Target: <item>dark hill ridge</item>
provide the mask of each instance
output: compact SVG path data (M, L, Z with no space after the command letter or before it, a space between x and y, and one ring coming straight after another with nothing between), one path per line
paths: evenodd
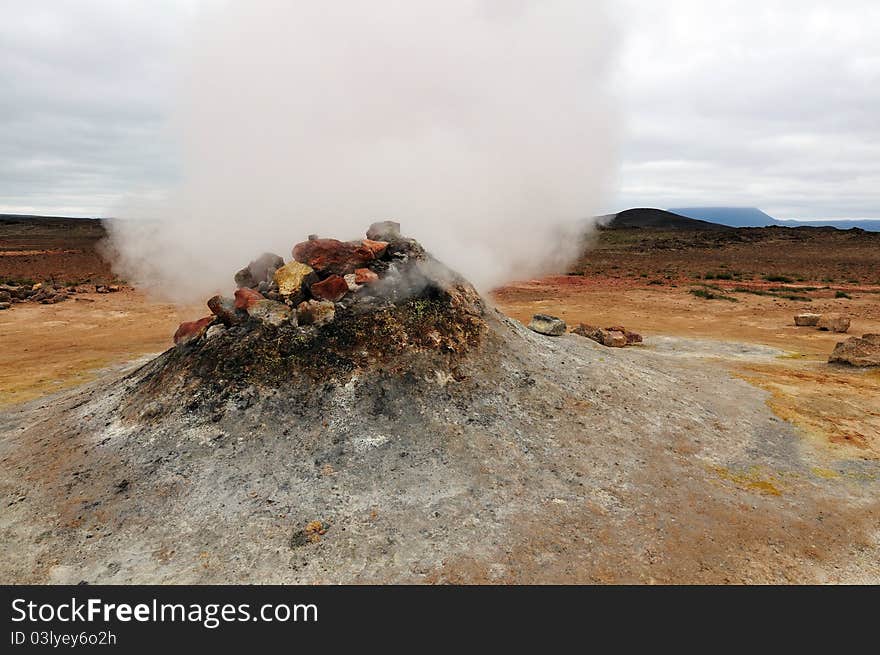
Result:
M617 214L600 217L600 226L606 229L649 228L695 230L729 230L734 229L727 226L687 217L660 209L652 208L633 208L621 212Z

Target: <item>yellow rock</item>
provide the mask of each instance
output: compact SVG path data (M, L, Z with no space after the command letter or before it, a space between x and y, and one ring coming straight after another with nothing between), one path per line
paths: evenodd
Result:
M276 270L274 274L274 280L279 288L279 293L283 295L292 295L299 292L303 283L314 271L310 266L296 261L292 261Z

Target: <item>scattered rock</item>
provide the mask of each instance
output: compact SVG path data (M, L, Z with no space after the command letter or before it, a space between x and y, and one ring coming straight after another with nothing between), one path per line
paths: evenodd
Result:
M643 338L640 334L632 332L628 330L622 326L612 326L610 327L604 328L609 331L619 332L625 335L626 341L626 345L632 345L643 342Z
M333 275L320 282L312 284L310 288L311 293L317 300L326 300L336 302L345 296L349 291L349 287L345 279L337 275Z
M210 325L215 321L214 315L202 318L196 321L181 323L173 337L175 345L184 345L200 338L207 330Z
M291 308L287 304L271 300L265 299L252 302L247 311L248 315L266 324L272 325L277 327L286 322L291 322L296 326L296 316Z
M631 332L620 326L615 326L608 328L600 328L581 323L574 327L571 331L574 334L588 338L607 347L622 347L642 342L642 337L636 333Z
M333 274L341 276L352 272L356 269L375 259L374 251L360 242L344 242L333 239L314 239L297 244L293 249L292 253L294 260L309 265L316 271Z
M292 261L287 264L277 269L274 273L274 281L278 288L278 293L284 296L297 296L301 291L303 286L314 283L317 279L314 269L306 264L301 263L297 261Z
M833 313L829 314L822 314L817 323L817 326L819 330L841 333L847 332L850 326L850 318L841 314Z
M330 323L335 319L335 306L333 302L327 301L310 300L305 302L300 303L297 308L297 319L299 325L313 325L317 327Z
M378 280L379 278L378 274L367 268L359 268L354 271L355 279L355 283L359 285L368 284Z
M0 310L5 310L10 308L11 306L11 302L0 302Z
M866 334L862 338L851 337L845 341L837 343L828 361L834 363L842 363L859 367L867 367L880 366L880 335L874 334Z
M229 326L240 323L244 318L236 306L236 300L230 298L217 295L208 300L207 305L214 315L216 315L224 325Z
M558 318L553 316L542 314L535 314L527 327L535 332L549 336L559 336L565 333L566 329L566 323Z
M247 311L252 304L258 301L265 300L264 296L251 288L243 287L236 290L234 294L235 298L234 305L235 308Z
M392 242L401 239L400 224L391 220L372 223L366 233L367 239L377 241Z
M802 313L794 316L794 321L796 326L816 326L821 318L821 315L813 313Z

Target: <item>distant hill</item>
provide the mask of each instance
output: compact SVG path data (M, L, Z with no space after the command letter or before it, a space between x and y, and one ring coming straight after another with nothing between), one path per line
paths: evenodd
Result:
M732 227L764 227L777 224L777 220L757 208L751 207L688 207L686 208L670 208L669 211L687 217L716 223Z
M726 230L731 229L726 226L701 220L697 220L664 210L653 208L633 208L614 214L599 217L599 224L604 228L610 229L631 228L657 228L695 230Z
M857 228L870 231L880 231L880 220L845 219L829 220L779 220L754 207L688 207L684 208L671 208L667 211L689 218L712 222L732 227L766 227L771 226L794 227L834 227L838 229L846 229Z

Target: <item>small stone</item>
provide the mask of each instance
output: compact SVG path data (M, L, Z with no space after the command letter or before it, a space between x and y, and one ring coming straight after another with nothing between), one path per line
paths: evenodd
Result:
M868 334L861 338L851 337L845 341L837 343L828 361L832 363L842 363L859 367L869 367L880 366L880 338L876 339L872 337L880 337L880 335Z
M796 326L816 326L821 318L821 315L813 313L802 313L794 316L794 321Z
M337 275L333 275L320 282L311 285L310 290L315 299L326 300L336 302L345 296L349 292L349 287L344 278Z
M258 292L246 287L242 287L235 291L234 308L247 311L252 304L265 298Z
M210 325L215 321L214 315L202 318L196 321L181 323L173 337L175 345L184 345L200 338L207 330Z
M292 261L287 264L277 269L274 273L274 281L278 287L278 291L281 295L286 296L297 295L301 290L304 284L307 286L317 280L317 276L312 268L306 264L296 261Z
M333 302L327 301L310 300L305 302L300 303L297 308L297 320L300 325L314 325L318 327L331 322L335 319L335 307Z
M623 347L627 345L626 333L614 330L604 330L603 339L603 345L610 347Z
M348 287L348 291L356 291L361 288L356 281L356 273L351 273L344 276L343 277Z
M372 223L366 233L367 239L377 241L395 241L401 238L400 225L398 222L388 220Z
M286 304L266 299L253 302L247 310L249 316L269 325L279 326L286 322L290 322L296 326L296 316L291 308Z
M243 317L236 307L236 300L230 298L217 295L208 300L207 305L214 315L216 315L224 325L229 326L237 324L242 322Z
M833 313L829 314L822 314L817 323L818 330L842 333L847 332L850 326L850 318L841 314Z
M527 327L535 332L549 336L559 336L565 333L566 329L566 323L558 318L553 316L542 314L535 314Z
M111 293L119 292L120 290L120 286L118 285L108 285L107 287L107 291Z
M628 330L622 326L613 326L605 328L606 330L611 331L619 332L624 334L626 339L626 345L631 345L643 342L643 338L640 334L632 332Z
M629 333L620 326L614 326L618 329L604 328L596 327L581 323L574 327L571 332L574 334L588 338L607 347L623 347L632 343L640 343L641 337L634 333ZM634 340L638 337L639 341Z
M12 297L10 292L5 290L0 290L0 302L6 303L7 302L11 302Z
M377 281L379 278L378 274L367 268L359 268L354 271L355 279L355 283L361 285Z
M11 302L7 302L3 301L5 302L0 302L0 310L5 310L10 308L11 306Z

